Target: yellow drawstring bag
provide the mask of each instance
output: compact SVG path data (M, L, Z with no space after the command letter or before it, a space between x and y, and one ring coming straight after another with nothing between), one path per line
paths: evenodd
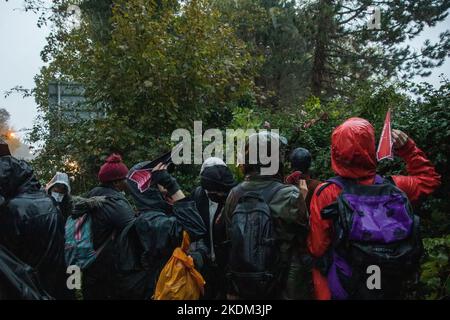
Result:
M155 300L198 300L200 296L204 294L204 289L205 281L202 276L194 267L194 263L192 258L186 254L190 244L189 234L185 231L183 231L183 239L181 247L177 247L173 252L172 256L162 270L159 277L156 287L154 297Z

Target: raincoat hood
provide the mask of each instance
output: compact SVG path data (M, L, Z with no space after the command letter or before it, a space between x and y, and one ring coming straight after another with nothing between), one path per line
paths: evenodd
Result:
M0 157L0 195L6 199L10 199L21 193L40 190L40 185L36 178L34 177L33 170L29 164L22 160L19 160L11 156Z
M53 178L49 181L45 188L47 193L50 193L50 189L56 184L62 184L66 186L68 191L68 194L72 193L71 192L70 184L68 175L66 173L58 172L57 172Z
M375 177L377 166L375 144L375 135L373 126L367 120L360 118L350 118L335 129L332 134L331 143L331 150L332 170L338 175L347 178L357 179Z

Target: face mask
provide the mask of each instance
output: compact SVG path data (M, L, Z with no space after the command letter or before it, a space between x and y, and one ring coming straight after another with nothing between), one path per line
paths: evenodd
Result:
M56 202L61 203L63 200L65 195L57 192L51 192L51 196L55 199Z
M218 203L225 203L226 199L227 199L227 195L222 195L215 193L207 193L208 198L212 201Z

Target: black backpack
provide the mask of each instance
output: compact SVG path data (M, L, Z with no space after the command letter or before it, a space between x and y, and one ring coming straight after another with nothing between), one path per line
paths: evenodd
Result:
M231 246L229 262L229 271L227 275L234 290L238 294L240 298L249 299L256 299L269 298L273 295L277 285L280 281L280 264L279 249L274 238L273 221L271 211L269 205L274 195L286 185L276 181L269 186L262 190L249 191L245 192L240 186L237 187L239 191L243 192L239 198L237 205L231 217L231 229L230 238Z
M53 298L42 289L37 272L30 266L20 260L4 247L0 246L0 300L52 300Z
M328 182L338 185L342 190L335 203L323 209L321 213L323 219L334 219L334 238L332 248L328 254L329 265L327 270L328 282L333 298L338 299L395 299L399 298L406 279L417 271L422 251L422 243L419 232L419 218L415 216L407 196L389 179L376 176L374 185L361 185L352 180L339 177L331 178ZM374 268L380 268L381 288L369 288L367 283L370 272ZM318 195L329 184L326 184L317 191Z

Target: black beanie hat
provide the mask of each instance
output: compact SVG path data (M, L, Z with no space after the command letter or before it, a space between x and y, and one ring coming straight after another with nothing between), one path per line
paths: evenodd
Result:
M292 168L296 170L300 171L303 173L308 173L309 170L311 165L312 160L310 152L307 149L303 148L295 148L291 154L290 159Z

